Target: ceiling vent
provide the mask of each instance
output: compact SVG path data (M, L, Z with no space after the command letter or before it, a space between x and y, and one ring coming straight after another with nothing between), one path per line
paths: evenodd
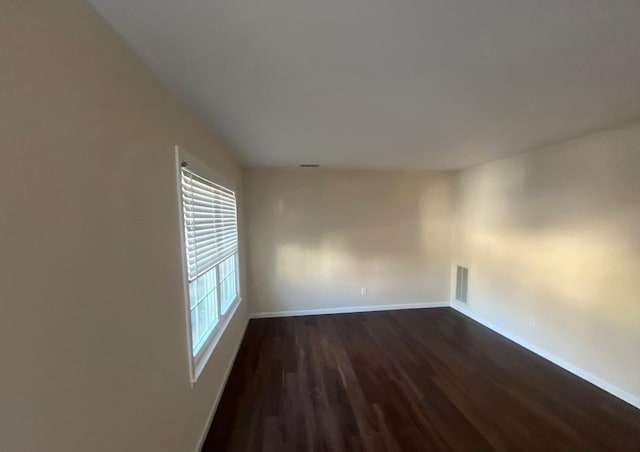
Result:
M456 288L456 300L467 304L468 275L468 269L457 265Z

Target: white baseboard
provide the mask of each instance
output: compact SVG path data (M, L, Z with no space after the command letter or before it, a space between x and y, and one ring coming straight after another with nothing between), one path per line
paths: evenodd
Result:
M196 452L200 452L203 446L210 428L218 405L222 396L235 361L246 332L250 318L249 315L245 321L242 333L235 347L232 358L228 364L225 373L222 385L219 389L210 413L204 428L201 434L196 451Z
M450 302L429 302L425 303L394 304L386 305L361 306L341 307L304 310L296 310L254 313L249 316L254 319L263 318L288 317L298 316L321 315L330 314L349 313L366 312L396 310L417 309L444 307L450 307Z
M472 312L465 306L459 302L455 301L449 305L454 309L464 315L523 347L562 368L594 385L628 403L640 409L640 397L636 396L565 360L556 356L497 326L483 319Z

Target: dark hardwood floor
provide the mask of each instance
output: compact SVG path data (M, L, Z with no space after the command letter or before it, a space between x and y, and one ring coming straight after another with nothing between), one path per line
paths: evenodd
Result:
M478 451L493 450L586 451L603 450L640 451L640 411L500 336L449 308L251 320L248 329L204 446L203 451L428 451L435 450Z

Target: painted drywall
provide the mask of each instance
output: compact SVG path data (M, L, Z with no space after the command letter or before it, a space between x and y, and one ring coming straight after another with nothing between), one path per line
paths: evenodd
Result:
M640 276L640 122L569 141L463 171L458 174L454 234L454 263L469 266L469 297L467 309L489 322L635 396L640 396ZM530 317L535 318L535 326L528 325Z
M451 174L437 172L298 169L247 169L244 174L247 222L249 292L253 311L257 313L324 309L447 301L449 297L449 279L451 248ZM361 288L367 288L367 296L361 296Z
M139 52L157 74L215 124L219 124L254 166L290 166L311 160L326 167L430 169L458 169L513 154L550 141L595 130L640 116L640 91L637 84L640 71L640 2L636 0L408 0L404 1L338 0L310 1L291 0L251 1L91 0Z
M247 305L243 302L195 387L190 387L183 301L174 148L178 143L241 188L241 170L224 146L171 95L97 13L85 1L3 0L0 4L0 150L3 162L0 188L0 450L16 452L157 451L195 451L247 319Z

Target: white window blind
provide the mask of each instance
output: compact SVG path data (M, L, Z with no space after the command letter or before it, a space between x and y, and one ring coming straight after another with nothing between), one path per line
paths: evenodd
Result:
M183 261L185 315L187 323L190 354L189 364L192 384L197 380L241 302L240 286L236 197L234 191L223 184L222 178L202 162L179 147L176 147L177 182L179 194Z
M196 174L187 166L183 166L181 170L182 198L188 280L193 281L210 270L218 264L238 252L237 214L235 193Z

